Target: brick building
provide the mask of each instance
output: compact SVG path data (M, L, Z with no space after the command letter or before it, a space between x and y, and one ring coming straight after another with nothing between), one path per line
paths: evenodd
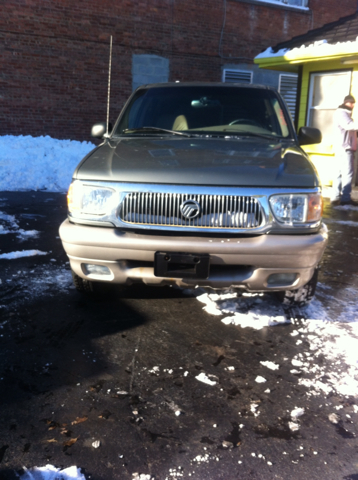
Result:
M357 0L201 0L120 0L116 2L88 0L6 0L2 5L0 15L0 135L11 134L49 135L53 137L88 140L91 125L97 121L105 121L106 117L109 41L111 34L113 38L111 101L111 120L114 121L129 94L138 84L167 81L227 81L240 80L279 86L280 72L261 71L252 62L253 58L268 45L273 45L356 11Z

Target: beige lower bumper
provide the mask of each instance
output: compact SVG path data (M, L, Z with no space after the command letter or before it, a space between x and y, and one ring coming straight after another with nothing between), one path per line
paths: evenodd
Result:
M77 275L83 278L106 281L122 284L141 282L152 285L177 285L183 287L202 286L216 288L232 287L243 288L250 291L284 290L288 288L297 288L307 283L310 279L323 254L327 241L327 230L324 224L319 233L307 235L264 235L240 238L230 237L224 238L153 235L148 233L138 234L110 228L78 225L65 220L60 227L60 236L65 250L70 260L71 267ZM204 280L179 278L158 277L154 276L154 257L156 251L190 253L195 254L206 253L210 255L210 277ZM275 273L297 273L297 278L292 285L268 285L268 277ZM85 264L108 266L111 274L107 276L86 275Z

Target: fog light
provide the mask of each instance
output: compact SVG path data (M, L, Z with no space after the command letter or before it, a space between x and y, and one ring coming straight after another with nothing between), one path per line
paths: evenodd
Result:
M111 273L110 269L106 266L90 264L83 264L84 271L86 275L103 275L107 276L111 275Z
M276 274L271 274L268 278L267 282L268 286L275 286L279 287L290 286L295 282L298 277L298 273L278 273Z

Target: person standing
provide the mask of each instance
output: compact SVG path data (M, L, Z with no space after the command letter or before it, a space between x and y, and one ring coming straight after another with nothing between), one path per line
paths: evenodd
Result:
M354 158L357 147L357 135L358 125L352 118L352 114L355 104L355 98L351 95L347 95L344 99L343 104L339 106L334 115L335 143L335 169L333 181L333 187L331 203L333 206L342 205L357 204L351 198L352 182L354 170Z

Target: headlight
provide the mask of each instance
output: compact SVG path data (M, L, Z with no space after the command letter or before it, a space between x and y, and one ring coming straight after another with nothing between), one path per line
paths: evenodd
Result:
M109 212L114 203L115 193L113 189L91 185L85 185L78 181L74 181L70 186L67 197L68 201L68 208L71 213L76 214L82 214L103 215Z
M321 194L285 194L281 195L275 195L270 198L270 202L271 208L275 217L278 222L286 224L305 223L311 223L319 221L322 215L322 199Z

